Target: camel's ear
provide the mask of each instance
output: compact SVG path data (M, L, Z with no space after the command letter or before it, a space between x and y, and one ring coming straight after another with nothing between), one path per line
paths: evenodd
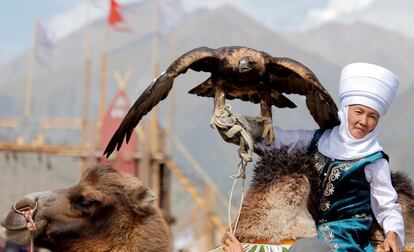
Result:
M138 190L136 195L136 199L141 203L139 204L143 207L146 207L153 204L157 197L156 196L154 192L148 188L141 186Z
M143 186L139 186L129 195L130 199L130 205L137 214L141 214L145 212L150 209L156 199L156 197L155 193L151 190Z

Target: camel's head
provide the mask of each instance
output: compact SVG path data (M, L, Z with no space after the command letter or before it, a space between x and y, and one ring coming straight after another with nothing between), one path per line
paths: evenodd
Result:
M131 226L143 219L153 211L152 204L155 198L153 193L142 185L140 181L134 177L117 171L107 166L97 166L87 170L78 184L66 189L29 194L16 202L1 224L5 227L8 238L19 243L27 243L29 239L29 232L26 227L27 223L25 217L17 212L36 208L33 214L33 220L35 224L34 239L35 245L61 251L66 250L61 245L74 240L78 242L100 239L116 231L111 223L122 223L122 229L126 230Z

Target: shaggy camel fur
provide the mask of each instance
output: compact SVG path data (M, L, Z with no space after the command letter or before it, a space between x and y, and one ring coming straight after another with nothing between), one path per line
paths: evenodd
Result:
M244 199L239 222L236 232L236 236L241 242L255 243L255 241L265 241L272 244L276 244L282 240L316 236L316 230L315 223L311 215L316 215L317 203L319 198L320 188L316 170L313 169L313 161L301 152L297 152L288 154L286 149L274 150L264 154L255 166L254 171L253 179Z
M398 202L401 206L405 229L405 248L414 248L414 191L412 183L408 176L400 172L396 172L391 175L393 185L398 194ZM372 242L375 248L375 251L380 252L382 251L382 244L385 238L384 232L377 222L375 222L371 231L371 236Z
M304 151L299 151L288 153L287 149L274 150L263 153L261 158L255 166L252 182L245 197L237 230L235 235L241 242L250 243L265 242L271 244L276 244L281 241L316 236L316 231L314 219L316 216L321 193L319 176L313 167L313 162ZM393 184L399 196L398 201L401 205L405 224L406 233L405 248L412 248L414 244L414 198L413 187L410 180L404 175L400 173L393 173L392 178ZM378 224L372 227L372 241L379 252L384 239L383 231Z
M108 166L96 166L87 170L78 184L71 188L30 194L16 203L16 208L21 211L32 209L37 201L38 207L34 214L33 219L37 228L34 235L34 242L36 246L44 247L53 251L171 251L169 232L166 224L159 210L153 203L156 196L136 178L125 173L119 172ZM27 243L29 239L25 218L12 209L1 223L6 229L8 238L19 243Z

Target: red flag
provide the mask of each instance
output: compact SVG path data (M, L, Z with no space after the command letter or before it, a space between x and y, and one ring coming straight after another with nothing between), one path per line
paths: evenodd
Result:
M108 24L112 26L116 24L124 21L124 20L121 13L119 5L115 0L110 0L110 7L108 19Z
M117 0L110 0L110 6L109 13L108 17L107 22L110 26L119 31L130 32L131 32L131 29L127 27L121 27L117 24L121 23L124 23L125 21L124 17L123 17L121 12L120 5L115 1Z

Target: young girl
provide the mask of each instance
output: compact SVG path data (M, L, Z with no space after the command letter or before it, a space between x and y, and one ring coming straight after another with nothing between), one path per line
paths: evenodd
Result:
M256 147L262 150L287 146L291 149L306 148L308 152L315 160L315 168L319 172L322 182L323 195L320 201L318 217L316 221L319 240L325 241L333 251L374 251L373 247L370 242L370 235L369 231L372 223L372 213L385 232L386 236L384 243L385 251L400 251L404 243L404 223L402 218L400 205L396 202L397 194L391 183L390 169L388 159L377 139L379 119L386 113L395 96L399 83L397 77L387 69L376 65L365 63L353 63L345 66L341 73L339 93L340 107L338 114L341 121L340 125L328 130L297 130L287 131L275 127L276 139L269 147L267 139L260 143L256 143ZM233 236L225 241L223 250L228 251L240 251L241 247L239 242Z

